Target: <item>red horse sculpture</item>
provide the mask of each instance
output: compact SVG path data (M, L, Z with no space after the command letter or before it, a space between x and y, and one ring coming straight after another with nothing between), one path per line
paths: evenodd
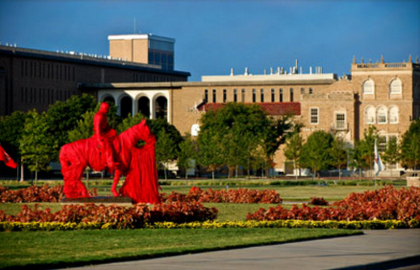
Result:
M131 198L134 203L160 203L158 188L159 190L155 158L155 137L151 132L144 119L143 121L118 135L111 137L111 144L115 168L113 184L111 190L114 196L127 196ZM109 168L107 160L109 158L101 149L96 138L93 136L89 138L80 140L64 145L61 149L59 157L62 168L62 172L64 179L64 195L69 198L89 197L87 190L81 179L84 171L87 166L97 171L101 171L105 169L111 173L113 168ZM117 185L121 175L127 176L124 183L117 193ZM141 147L136 146L139 140L145 141L145 145Z

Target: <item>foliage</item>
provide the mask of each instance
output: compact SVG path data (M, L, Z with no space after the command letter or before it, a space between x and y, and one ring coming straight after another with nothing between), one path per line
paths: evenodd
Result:
M41 170L49 170L48 164L53 160L58 142L56 137L52 136L47 132L49 128L46 119L46 113L39 114L34 110L29 112L25 120L22 136L20 140L20 150L23 162L28 165L29 170L36 172L35 180L37 180L37 172Z
M77 126L77 122L82 119L82 115L88 111L93 111L97 105L95 98L91 95L85 94L80 95L74 95L65 101L58 101L49 107L46 115L46 119L48 127L48 134L55 137L58 140L55 146L56 157L58 157L58 153L61 146L69 142L69 137L68 133L72 130Z
M291 161L293 161L294 166L294 170L298 169L296 168L301 168L300 165L300 161L302 150L303 144L303 140L302 136L298 133L296 132L286 140L286 144L284 150L284 154L287 159ZM296 173L296 180L298 175Z
M208 220L214 220L217 216L217 209L213 208L209 209L198 203L190 203L188 204L177 202L170 204L157 204L150 207L143 204L138 204L131 207L127 207L114 205L107 206L103 205L96 205L92 203L81 205L64 205L60 211L52 213L49 208L40 209L36 204L33 209L23 204L21 212L14 216L6 214L0 210L0 221L17 222L49 222L72 223L98 223L103 225L107 224L107 228L125 229L142 228L148 223L152 224L156 222L161 222L168 221L177 223L181 223L197 221L202 222Z
M194 169L195 167L195 161L197 157L198 148L197 143L191 136L190 134L186 134L185 138L184 139L179 145L179 149L177 165L182 169L185 171L185 179L189 178L188 177L188 170L190 169Z
M390 137L392 138L388 141L387 146L385 151L382 155L383 160L388 164L391 165L391 164L395 164L399 161L400 157L399 148L396 137ZM420 152L420 147L419 150Z
M415 169L420 167L420 119L415 119L410 125L409 129L403 136L401 144L401 157L402 165L407 168L411 168Z
M369 129L364 131L364 138L356 143L356 148L354 152L354 158L352 158L358 162L358 167L366 169L370 169L373 167L374 159L374 148L375 140L379 139L378 133L375 127L370 125Z
M34 202L57 202L61 201L62 197L64 196L63 187L62 185L59 185L51 187L46 184L42 187L34 185L30 187L17 190L10 190L5 187L0 186L0 202L5 203L11 203ZM92 196L97 196L97 190L95 189L89 190L89 194Z
M223 107L216 111L210 110L200 118L201 124L198 140L199 146L199 163L204 166L214 173L215 170L223 165L227 165L230 171L229 175L232 175L231 171L241 165L249 168L251 163L251 159L263 159L264 163L269 165L273 155L278 148L280 144L284 143L284 135L291 126L288 116L276 120L268 117L265 111L258 104L248 105L240 103L228 103Z
M20 148L19 150L20 143L19 143L23 133L23 127L25 123L26 113L19 111L14 111L11 115L5 116L0 116L0 142L7 153L16 161L18 161L18 156L20 156Z
M318 228L363 230L368 229L393 229L420 228L420 223L414 219L407 222L396 220L378 220L356 221L335 221L289 220L261 221L250 220L246 221L216 221L218 220L199 222L178 223L165 221L163 222L148 223L144 226L149 229L210 229L233 228L295 228ZM113 223L89 222L72 223L58 222L6 222L0 222L0 231L44 231L91 230L97 229L102 230L108 230L113 228Z
M309 204L313 205L326 206L330 204L325 200L325 199L321 197L322 198L316 197L311 197L311 199L309 203Z
M329 150L331 147L333 140L332 135L323 131L316 131L310 135L307 139L306 143L303 145L300 163L305 167L311 168L314 173L327 169L331 162L331 156Z
M335 137L330 149L329 148L329 153L331 157L331 161L330 164L339 170L339 178L341 181L341 169L345 167L347 165L347 161L349 152L349 148L347 142L341 137Z
M308 220L356 220L360 221L365 220L390 220L394 219L409 222L414 219L420 221L420 188L411 187L410 189L402 188L398 190L391 186L387 186L380 190L368 191L361 193L352 193L346 198L333 204L333 206L324 208L316 206L312 208L303 203L301 208L295 205L289 210L283 208L282 206L272 207L267 210L262 208L253 214L248 214L247 220L283 220L287 219Z

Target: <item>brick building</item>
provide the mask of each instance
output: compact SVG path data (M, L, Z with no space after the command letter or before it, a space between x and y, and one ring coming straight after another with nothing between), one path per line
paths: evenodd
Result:
M72 52L52 52L20 48L12 46L0 46L0 115L7 115L17 110L25 111L34 108L40 111L47 110L49 105L58 100L64 100L72 95L81 93L79 86L82 83L140 82L171 82L186 81L191 73L174 70L173 51L174 40L172 39L149 35L125 35L121 36L110 36L110 56L101 56ZM146 58L123 59L119 51L114 48L119 37L125 39L130 38L134 40L139 39L149 41L153 46L134 47L136 53L140 55L150 55L154 57L160 53L158 61L152 61ZM163 63L162 58L168 59Z
M99 100L111 100L121 107L129 106L133 114L140 112L152 118L164 117L182 133L189 132L193 134L197 133L200 117L207 109L219 107L228 102L256 103L262 105L269 115L292 114L295 121L303 124L302 133L305 139L314 131L322 130L344 138L352 145L358 140L363 139L363 132L371 125L375 125L383 139L378 148L384 148L388 140L392 137L400 138L407 131L411 120L420 117L420 67L418 60L414 64L410 58L408 62L398 63L385 63L383 59L377 63L357 63L354 59L351 68L351 74L338 77L334 74L323 74L321 68L311 69L305 75L297 65L286 72L281 68L264 75L253 75L246 69L244 74L235 75L232 69L231 75L221 76L203 76L201 82L120 83L104 84L83 84L82 89L95 92ZM274 160L277 165L275 169L279 171L285 171L285 159L280 148Z
M190 73L173 70L174 40L167 38L150 35L123 35L109 37L111 57L96 57L73 53L56 53L0 46L0 115L9 114L15 110L25 110L33 108L44 110L53 102L66 99L71 95L86 92L94 94L99 101L112 101L118 106L118 113L123 116L140 112L150 118L165 118L183 134L187 132L196 135L199 128L199 118L210 108L216 109L228 102L258 103L272 116L291 114L296 122L303 124L302 134L305 139L314 131L322 130L344 138L352 145L358 140L363 139L363 133L371 124L376 127L383 139L378 148L383 148L391 137L400 138L407 130L412 120L420 117L420 66L418 60L399 63L386 63L383 58L377 63L357 63L355 59L351 65L351 74L340 77L332 73L323 73L321 67L311 68L307 74L296 64L288 70L281 68L258 75L251 74L247 68L243 74L237 74L232 70L229 75L215 76L203 76L201 82L186 82ZM281 148L275 155L276 171L285 171L285 159Z

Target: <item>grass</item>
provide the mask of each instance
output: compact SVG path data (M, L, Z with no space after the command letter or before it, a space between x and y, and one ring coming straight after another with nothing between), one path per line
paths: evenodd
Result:
M268 228L250 229L226 229L144 229L135 230L85 231L17 232L0 232L0 268L19 269L24 269L61 267L65 267L115 261L129 260L199 252L213 250L218 250L250 246L273 244L311 239L359 234L361 232L350 230L312 229L272 229Z
M268 228L250 229L172 229L140 229L136 230L84 231L20 232L0 232L0 268L21 269L64 267L126 260L147 258L215 250L280 243L345 235L358 234L358 231L325 229L272 229ZM313 197L323 197L328 200L339 200L345 198L350 192L362 192L375 187L361 186L349 186L333 185L324 187L320 186L253 186L252 189L276 189L285 201L306 201ZM245 220L247 213L253 213L261 207L267 208L276 204L227 204L205 203L205 207L216 207L219 211L219 221L234 221ZM16 214L20 211L22 204L5 203L0 205L0 210L4 210L8 214ZM173 191L187 193L192 186L162 186L164 192L169 193ZM54 212L61 209L61 203L37 203L43 208L49 207ZM110 195L109 187L103 185L99 190L99 195ZM226 186L203 186L202 188L224 189ZM36 203L25 203L33 206ZM104 192L103 188L107 188L107 192ZM287 209L291 205L284 205Z

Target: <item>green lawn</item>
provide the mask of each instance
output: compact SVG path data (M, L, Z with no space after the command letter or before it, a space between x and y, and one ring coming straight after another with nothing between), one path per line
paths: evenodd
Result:
M225 229L148 229L97 231L93 230L79 231L63 231L13 232L0 232L0 268L21 269L19 268L33 269L36 265L37 269L57 267L64 267L97 263L164 256L241 247L279 243L329 237L359 234L361 232L350 230L315 229L272 229L268 228L250 229Z
M225 229L148 229L99 231L91 230L83 231L21 232L0 232L0 268L18 269L23 268L47 268L71 266L134 259L189 253L238 247L278 243L359 233L358 231L325 229L272 229L268 228L250 229ZM308 200L312 197L323 197L328 200L339 200L344 198L352 192L361 192L375 187L357 186L337 186L324 187L318 186L256 186L251 188L260 189L276 189L284 200L289 201L303 201ZM216 207L219 211L219 220L224 221L228 220L232 221L245 220L247 213L253 213L261 207L267 208L276 204L227 204L205 203L205 207ZM4 210L9 214L17 214L20 210L22 204L14 204L6 203L0 205L0 210ZM173 191L187 193L191 186L163 186L163 192L169 193ZM63 206L59 203L38 203L43 208L49 207L54 212L59 210ZM106 193L99 188L100 195L109 195L109 186ZM221 189L227 187L214 185L213 189ZM211 187L203 185L203 190ZM291 207L285 203L284 207Z

